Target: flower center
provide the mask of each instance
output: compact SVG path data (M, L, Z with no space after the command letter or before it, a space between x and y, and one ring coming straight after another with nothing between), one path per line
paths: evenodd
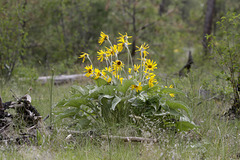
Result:
M92 73L92 69L88 69L88 73Z
M121 64L120 60L119 62L118 60L117 65L120 66Z
M152 65L148 65L148 68L152 68Z

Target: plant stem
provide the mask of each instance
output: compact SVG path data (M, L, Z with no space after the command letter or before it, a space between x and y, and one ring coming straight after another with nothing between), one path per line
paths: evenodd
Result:
M53 85L54 81L53 83L54 79L54 69L52 69L51 81L50 88L50 126L52 127L53 118L52 115L52 106L53 102L52 104L53 98Z

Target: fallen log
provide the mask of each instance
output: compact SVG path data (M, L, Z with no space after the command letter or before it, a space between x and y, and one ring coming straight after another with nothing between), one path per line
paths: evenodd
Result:
M46 83L53 78L54 84L57 85L58 85L71 82L78 81L87 80L87 77L85 77L85 74L75 74L71 75L67 75L53 76L55 77L49 76L42 76L37 79L37 81L41 83L41 84L45 84Z

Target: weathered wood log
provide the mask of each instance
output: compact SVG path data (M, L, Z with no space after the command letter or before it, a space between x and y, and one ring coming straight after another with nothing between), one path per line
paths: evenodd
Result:
M55 85L58 85L71 82L76 81L88 80L87 79L87 77L85 77L85 74L75 74L73 75L66 75L54 76L53 79ZM48 81L52 79L52 76L43 76L39 77L37 81L43 84L47 83Z

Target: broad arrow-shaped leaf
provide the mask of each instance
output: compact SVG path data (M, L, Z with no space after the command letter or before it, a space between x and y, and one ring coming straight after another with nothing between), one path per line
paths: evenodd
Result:
M112 102L112 106L111 109L114 110L115 110L115 106L116 107L118 103L120 103L122 99L120 97L116 96L115 97Z

